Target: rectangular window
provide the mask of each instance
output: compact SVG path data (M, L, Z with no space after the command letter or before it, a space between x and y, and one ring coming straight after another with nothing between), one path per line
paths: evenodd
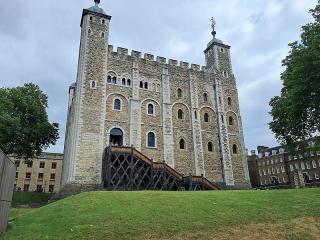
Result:
M20 167L20 161L15 161L15 164L17 168Z
M18 178L18 174L20 173L16 172L15 177L17 180Z
M37 192L43 192L43 190L42 185L37 185Z
M53 162L51 167L53 168L51 169L56 169L57 165L58 164L54 162L54 164Z
M26 174L26 179L30 179L31 178L31 174L32 173L28 172Z
M305 170L305 166L304 162L301 162L301 169L304 170Z
M45 168L45 162L40 162L40 166L38 167L42 168Z
M54 185L49 185L49 192L54 192Z
M55 180L55 174L53 172L50 176L50 180Z
M28 192L29 190L29 184L24 184L24 192Z
M44 175L43 173L39 173L38 175L38 179L43 179Z

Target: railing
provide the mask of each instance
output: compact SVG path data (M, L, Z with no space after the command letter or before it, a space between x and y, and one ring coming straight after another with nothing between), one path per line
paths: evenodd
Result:
M164 162L153 162L153 160L149 158L142 153L138 151L133 147L112 146L111 149L112 153L133 154L136 158L140 159L146 163L148 164L152 164L153 168L164 168L179 180L182 180L190 177L187 177L181 174L171 167ZM202 183L202 185L206 186L208 189L217 190L220 188L214 184L208 180L208 179L203 176L191 176L191 181L194 182Z
M15 164L0 150L0 233L4 232L6 230L9 212L11 205L12 198L14 187L15 176L16 168Z

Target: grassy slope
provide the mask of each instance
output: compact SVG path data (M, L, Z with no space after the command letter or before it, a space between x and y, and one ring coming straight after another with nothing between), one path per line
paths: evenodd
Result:
M224 191L202 192L105 192L85 193L62 200L32 211L14 219L9 225L8 231L3 239L160 239L294 239L316 239L320 234L320 189L306 189L304 190L255 191Z

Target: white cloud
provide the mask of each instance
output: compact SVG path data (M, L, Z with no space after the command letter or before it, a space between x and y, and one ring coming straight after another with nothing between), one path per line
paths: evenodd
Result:
M112 16L110 32L110 44L166 57L200 64L204 64L204 58L203 51L210 40L210 28L207 20L213 15L217 21L217 37L232 46L231 53L239 91L240 104L243 122L246 145L250 150L258 145L272 145L276 144L267 124L270 120L268 102L272 96L279 94L281 87L280 74L282 70L281 61L288 51L287 44L299 37L300 27L311 20L308 10L314 7L318 0L272 0L268 1L254 0L203 0L199 1L189 0L161 0L156 1L144 0L135 1L129 0L108 0L101 3L106 12ZM63 145L67 103L68 86L75 81L77 64L80 30L79 26L82 9L91 6L94 1L82 0L40 0L32 1L15 0L11 1L1 1L0 7L3 11L0 17L0 86L17 86L30 81L38 84L49 95L49 116L51 121L59 121L61 129L61 136L57 146L51 148L50 151L63 151Z

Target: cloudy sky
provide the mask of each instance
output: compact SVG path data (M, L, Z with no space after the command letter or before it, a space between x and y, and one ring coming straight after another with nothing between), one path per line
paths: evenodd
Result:
M247 149L253 149L258 145L274 146L276 142L267 124L270 120L268 103L271 97L278 94L281 88L280 74L283 70L280 62L288 53L288 43L299 39L300 27L313 20L307 11L316 5L317 0L151 0L101 0L101 7L112 17L110 33L110 44L152 54L204 65L204 57L203 50L211 39L209 21L210 17L214 16L217 22L217 37L233 47L231 51L234 71L237 78L246 145ZM2 0L0 4L0 86L12 87L28 82L39 84L41 88L49 97L49 120L60 123L60 139L56 146L51 147L49 151L63 152L63 147L68 95L68 86L75 81L76 73L82 9L93 5L93 0Z

